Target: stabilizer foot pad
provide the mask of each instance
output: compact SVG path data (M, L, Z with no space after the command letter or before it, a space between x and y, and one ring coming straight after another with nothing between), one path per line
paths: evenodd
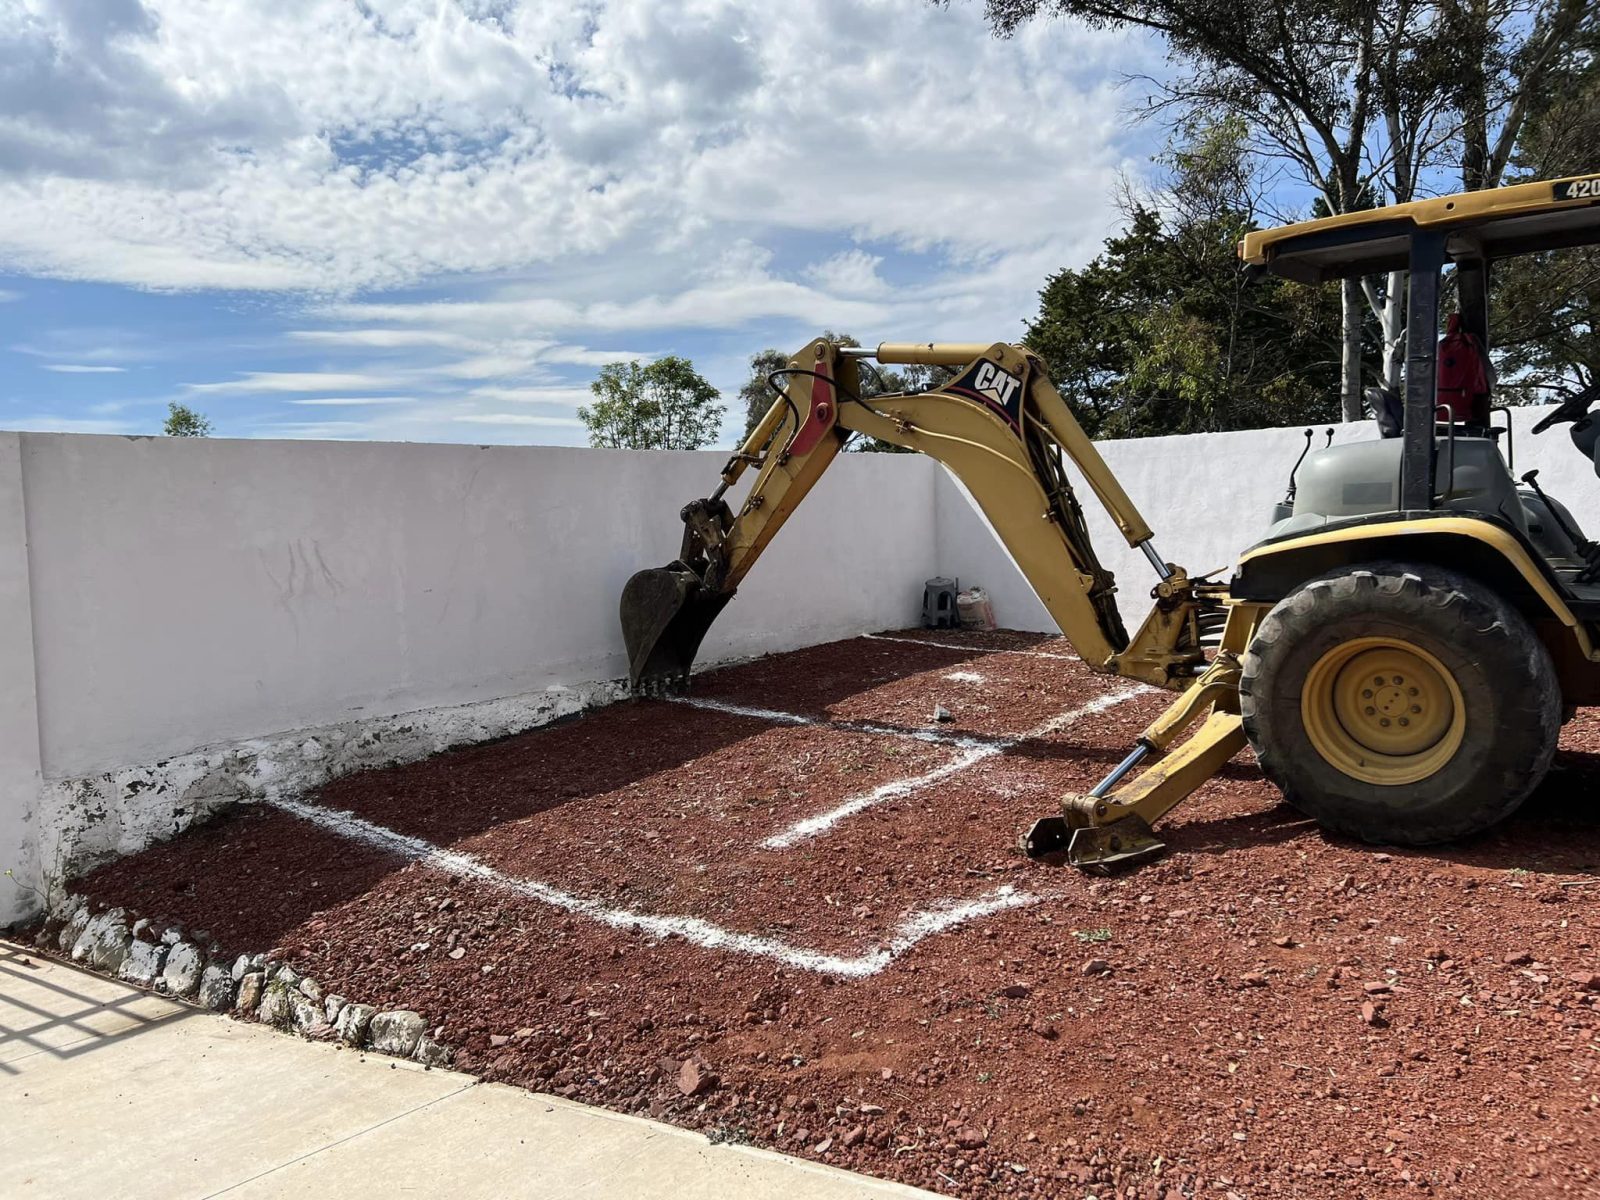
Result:
M1062 815L1040 818L1020 839L1020 847L1029 859L1038 859L1067 851L1073 832Z
M1089 873L1109 875L1149 862L1161 856L1166 850L1165 844L1155 837L1149 825L1138 816L1129 816L1110 825L1076 829L1072 833L1067 853L1068 862Z

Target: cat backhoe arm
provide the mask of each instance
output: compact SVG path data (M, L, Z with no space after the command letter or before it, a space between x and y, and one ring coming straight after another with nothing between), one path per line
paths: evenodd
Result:
M1162 687L1184 687L1205 664L1199 641L1203 619L1221 612L1181 569L1164 562L1152 548L1151 531L1030 351L1010 344L884 344L872 349L844 347L819 339L804 348L771 380L778 398L723 468L721 483L710 496L685 506L683 546L675 563L633 576L623 593L622 616L633 686L642 692L683 688L702 638L754 563L854 432L930 455L946 465L964 484L1063 633L1090 667ZM1158 575L1151 615L1130 639L1116 605L1114 578L1097 560L1065 462L1075 466L1131 546L1142 549ZM861 396L858 360L870 357L887 364L925 364L955 368L954 378L934 391ZM726 498L747 470L755 469L755 481L737 507Z
M1257 609L1231 603L1223 586L1196 581L1154 553L1150 530L1029 350L1009 344L884 344L872 349L844 347L820 339L809 344L769 379L778 398L727 463L716 491L682 509L685 530L679 558L666 567L637 573L623 591L622 618L635 690L651 692L683 689L702 638L753 564L854 433L869 436L935 457L960 478L1068 640L1092 669L1181 692L1118 768L1089 795L1063 797L1059 813L1038 821L1024 838L1024 848L1036 857L1064 850L1075 866L1103 871L1145 860L1162 850L1150 827L1244 745L1237 704L1238 654ZM1069 462L1097 497L1129 544L1142 550L1157 574L1150 614L1130 638L1115 603L1115 580L1096 557L1067 468ZM887 364L921 364L953 368L951 380L928 392L862 395L859 363L868 357ZM737 505L727 497L751 468L755 480ZM1223 646L1208 665L1202 636Z

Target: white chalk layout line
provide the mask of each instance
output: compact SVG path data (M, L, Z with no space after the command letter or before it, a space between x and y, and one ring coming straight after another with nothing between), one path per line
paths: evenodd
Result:
M1039 726L1016 737L988 742L972 747L947 763L919 775L881 785L869 792L848 798L831 810L802 820L763 840L760 844L763 849L782 850L822 834L849 817L889 800L899 798L964 770L976 763L1006 752L1023 742L1054 733L1089 715L1104 711L1153 689L1140 684L1109 692L1073 710L1060 714Z
M929 640L892 635L867 633L860 636L868 639L903 643L960 652L968 652L1013 655L1065 661L1083 661L1075 654L1040 651L951 644Z
M936 730L922 730L885 725L870 721L834 720L783 711L747 706L719 700L689 696L666 697L672 702L715 712L764 720L773 723L829 728L849 732L905 738L929 743L967 748L993 744L1001 739L942 733Z
M352 840L383 849L457 877L508 892L617 929L625 929L660 938L676 935L697 946L770 959L794 968L844 978L863 978L876 974L925 939L975 919L1040 902L1046 897L1004 885L969 901L947 901L907 914L878 948L854 957L822 953L776 939L734 931L699 918L681 915L655 915L612 906L535 881L508 876L474 856L450 850L360 818L354 814L282 798L270 798L265 803Z

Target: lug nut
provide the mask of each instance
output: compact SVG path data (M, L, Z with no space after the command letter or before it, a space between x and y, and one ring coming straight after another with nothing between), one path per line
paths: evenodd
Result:
M1389 718L1385 717L1380 719L1380 725L1385 728L1389 727L1391 723Z
M1420 706L1413 704L1410 709L1411 713L1416 714L1420 714L1422 710Z
M1369 716L1375 715L1376 709L1372 706L1366 706L1364 710L1365 714Z
M1362 694L1364 699L1372 699L1375 693L1370 689L1365 689Z

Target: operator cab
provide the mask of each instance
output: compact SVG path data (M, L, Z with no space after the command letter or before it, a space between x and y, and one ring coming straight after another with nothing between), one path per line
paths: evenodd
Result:
M1369 387L1364 396L1376 419L1369 438L1313 449L1311 433L1293 471L1287 499L1276 507L1264 545L1334 528L1399 519L1417 522L1456 515L1488 520L1507 530L1536 556L1571 600L1600 612L1600 547L1588 539L1564 505L1541 491L1534 471L1517 480L1510 410L1494 405L1495 375L1490 359L1489 278L1494 261L1519 255L1600 244L1600 175L1526 184L1349 214L1246 235L1239 254L1253 268L1310 284L1407 270L1408 293L1403 391ZM1536 435L1561 422L1571 422L1574 446L1600 470L1595 454L1600 422L1587 414L1600 395L1600 381L1573 392L1532 429ZM1451 270L1457 306L1440 335L1441 283Z

